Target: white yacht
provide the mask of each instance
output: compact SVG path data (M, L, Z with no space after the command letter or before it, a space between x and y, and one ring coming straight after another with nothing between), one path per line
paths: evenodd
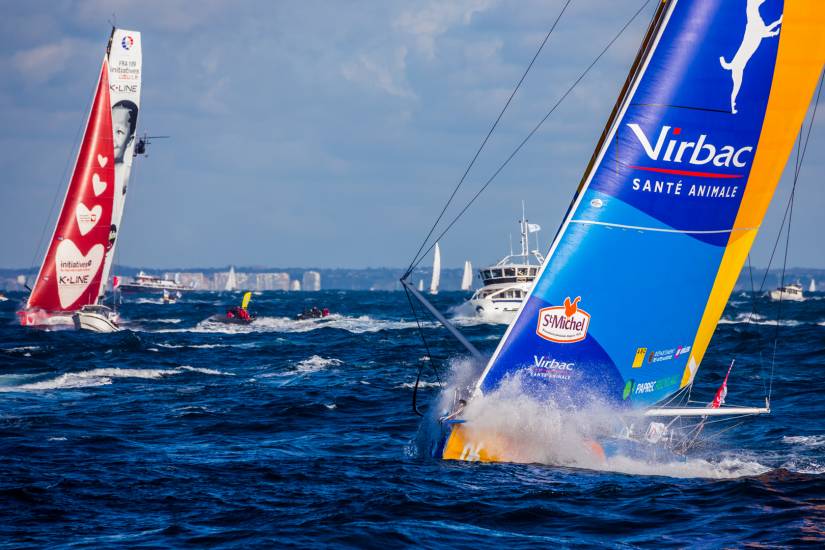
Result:
M118 324L119 317L117 313L111 309L103 305L94 304L96 305L86 305L72 315L72 319L76 329L102 333L116 332L121 330Z
M479 317L489 322L508 323L513 319L527 295L545 259L538 249L538 238L534 249L530 250L529 235L540 230L540 225L528 223L523 208L523 215L519 223L521 236L521 252L515 255L512 251L493 266L485 267L479 270L479 275L483 283L482 287L475 291L469 300L454 310L455 315L461 317Z
M187 287L172 280L166 279L162 279L159 277L148 275L141 271L132 282L124 283L120 283L118 287L122 292L149 292L156 291L177 292L189 290Z
M797 283L784 286L771 291L769 294L771 299L775 301L804 301L803 288L801 284Z

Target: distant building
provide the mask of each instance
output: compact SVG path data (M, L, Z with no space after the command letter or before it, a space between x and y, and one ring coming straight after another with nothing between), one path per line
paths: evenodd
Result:
M300 281L296 279L290 282L290 291L301 291L301 281Z
M302 287L304 291L321 291L321 276L319 272L315 271L308 271L303 273L302 282Z
M181 285L198 290L210 290L210 282L202 272L168 272L163 274L163 278L177 281Z
M255 274L256 290L281 290L288 291L290 288L290 278L288 273L282 272L274 272L270 273L259 273Z

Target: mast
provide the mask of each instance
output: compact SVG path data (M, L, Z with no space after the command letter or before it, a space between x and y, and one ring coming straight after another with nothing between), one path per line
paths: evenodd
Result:
M103 281L98 300L102 300L114 259L117 240L122 227L122 220L133 161L135 156L136 134L142 84L142 41L140 32L113 27L107 47L107 58L109 62L110 100L114 146L114 200L110 228L110 235L102 275Z

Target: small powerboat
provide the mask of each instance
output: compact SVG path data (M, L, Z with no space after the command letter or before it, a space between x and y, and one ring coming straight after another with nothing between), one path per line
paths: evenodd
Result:
M215 320L223 323L232 324L240 324L244 325L252 323L256 318L256 316L248 311L248 307L251 300L252 292L246 292L243 297L241 306L235 306L228 310L224 316L217 315L212 318Z
M770 291L769 295L772 301L804 301L803 286L797 282L796 284L789 284L771 291Z
M330 312L328 308L319 309L318 307L313 307L311 308L305 308L304 311L296 316L296 320L303 320L318 319L330 316Z
M107 333L116 332L121 330L117 323L118 319L118 314L108 307L101 305L86 305L72 315L72 319L77 330L86 330L101 333Z

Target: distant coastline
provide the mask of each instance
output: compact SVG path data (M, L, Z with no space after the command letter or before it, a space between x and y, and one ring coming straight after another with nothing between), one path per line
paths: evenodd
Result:
M340 268L239 266L234 266L237 274L248 276L243 282L239 279L239 287L252 290L265 290L269 288L258 288L257 281L277 280L279 275L299 282L306 272L313 271L320 273L322 290L354 290L401 291L399 280L405 268L378 267L374 268ZM141 271L158 276L172 278L177 274L192 276L202 275L204 280L215 281L228 271L229 266L164 269L116 265L112 272L118 276L132 278ZM785 270L785 283L800 281L806 289L811 279L815 280L818 288L825 290L825 268L794 267ZM13 269L0 269L0 289L7 291L24 290L17 282L18 275L25 275L30 285L36 276L36 269ZM770 269L766 279L764 268L753 268L753 287L758 290L760 285L765 278L764 291L779 286L782 269ZM441 290L459 290L463 270L459 268L441 268ZM735 287L735 291L751 290L750 273L746 265L742 271ZM413 282L423 279L427 284L431 275L431 268L425 267L415 271L412 277ZM480 286L477 274L474 274L473 288ZM209 285L198 290L217 290Z

